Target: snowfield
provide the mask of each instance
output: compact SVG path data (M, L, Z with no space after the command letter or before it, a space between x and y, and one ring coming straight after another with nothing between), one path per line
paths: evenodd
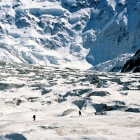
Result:
M88 71L67 68L38 66L23 64L0 62L0 107L1 105L0 114L0 139L4 140L77 140L139 140L140 138L140 101L139 103L140 95L140 73L112 73ZM36 114L36 119L34 122L32 116ZM79 109L83 113L79 118Z

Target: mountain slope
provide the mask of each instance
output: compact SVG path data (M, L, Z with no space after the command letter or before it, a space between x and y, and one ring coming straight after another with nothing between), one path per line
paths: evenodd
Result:
M108 61L112 61L116 58L126 54L130 54L130 56L137 50L140 48L140 40L139 42L140 34L140 19L139 15L140 11L140 0L103 0L82 0L84 1L76 0L14 0L16 1L8 0L2 0L0 3L0 14L2 18L0 20L0 60L14 61L14 62L35 64L44 65L54 65L74 67L83 68L89 68ZM126 58L122 57L122 65L126 62ZM107 64L105 70L108 66ZM115 66L113 64L112 68Z
M140 50L138 50L133 57L126 62L121 71L122 72L140 72Z

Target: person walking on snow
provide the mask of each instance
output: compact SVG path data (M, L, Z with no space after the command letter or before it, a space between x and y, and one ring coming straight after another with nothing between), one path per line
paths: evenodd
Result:
M36 115L33 115L33 121L37 120L36 119Z
M79 111L79 116L82 116L80 109Z

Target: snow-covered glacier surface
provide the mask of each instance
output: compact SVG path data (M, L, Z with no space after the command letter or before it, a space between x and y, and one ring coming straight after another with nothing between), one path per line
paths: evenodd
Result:
M140 95L140 77L139 73L114 73L86 71L76 69L53 67L47 67L13 63L2 63L1 61L0 66L0 136L0 140L86 140L140 140L140 133L139 129L140 125L140 101L139 103ZM36 119L34 122L32 116L36 114ZM77 113L81 110L82 116Z
M22 63L36 64L43 65L52 65L74 67L82 68L87 69L93 66L95 70L109 71L113 69L113 67L117 65L119 70L122 66L130 57L133 54L140 48L140 0L70 0L2 0L0 4L0 60L7 61Z

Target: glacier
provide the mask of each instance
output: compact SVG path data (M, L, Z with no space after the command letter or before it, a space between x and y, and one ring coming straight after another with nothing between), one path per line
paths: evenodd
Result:
M0 24L0 60L14 62L41 65L48 65L86 69L95 69L101 71L111 71L116 66L120 67L116 71L120 70L128 59L140 48L140 0L81 0L26 0L2 0L0 3L0 17L1 15Z

